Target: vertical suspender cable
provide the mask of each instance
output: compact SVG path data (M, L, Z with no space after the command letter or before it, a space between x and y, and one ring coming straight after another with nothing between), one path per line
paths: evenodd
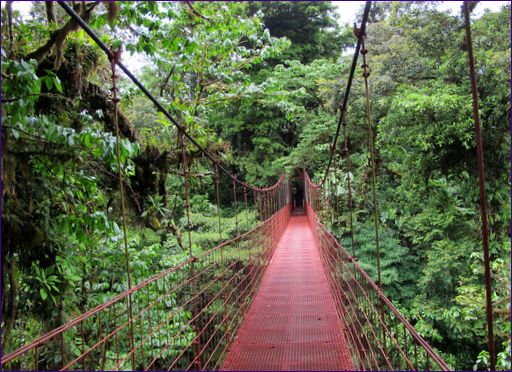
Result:
M268 216L268 196L266 191L263 191L263 217L264 215L263 219L264 221L267 220Z
M189 242L188 246L190 258L193 256L192 249L191 229L190 216L189 188L189 178L188 180L189 174L188 163L186 153L186 146L185 141L184 130L179 130L179 139L181 147L182 153L182 161L184 177L185 199L186 214L187 220L187 233Z
M219 189L220 185L220 176L219 172L218 165L219 164L215 163L215 178L216 198L217 209L218 225L219 238L221 242L222 240L222 236L221 219L220 198L220 193Z
M248 209L248 202L247 187L245 183L243 186L244 205L245 213L246 226L246 230L249 230L249 226Z
M329 183L329 189L330 207L330 211L331 227L331 231L334 235L334 214L335 216L334 207L334 203L333 186L334 182L331 180Z
M365 95L367 114L368 133L371 169L372 178L371 179L373 199L374 211L375 243L376 247L377 275L377 284L380 289L382 289L380 253L379 226L379 212L377 195L376 168L376 153L373 135L374 131L372 125L371 107L370 92L368 78L370 73L366 58L367 50L365 47L365 43L366 33L361 32L359 36L361 41L361 52L363 61L362 65L365 89ZM385 319L384 304L382 300L380 302L380 314L382 325L381 341L384 346L384 353L387 353L386 340Z
M240 234L238 216L238 211L236 189L236 181L237 179L235 175L233 179L232 177L233 196L233 204L235 216L235 222L237 235L239 235Z
M376 187L376 152L374 143L372 123L371 108L370 93L368 79L370 73L366 58L367 50L365 47L365 40L366 34L360 34L361 42L361 51L363 62L362 66L365 88L365 93L367 112L368 135L369 139L369 145L371 168L372 176L371 178L373 195L374 213L375 238L377 263L378 287L382 287L381 277L380 256L379 227L379 211Z
M335 201L334 199L335 206L334 211L336 218L335 217L337 227L339 228L340 224L339 203L338 189L337 170L337 152L336 145L333 146L335 146L334 151L333 164L334 172L333 170L334 176L334 183Z
M471 33L470 14L468 1L464 1L463 9L466 35L466 45L467 49L470 75L473 105L473 114L475 125L478 173L479 180L480 200L481 228L484 259L484 272L486 296L486 308L488 343L488 349L490 356L490 369L495 371L496 365L496 361L494 340L493 323L492 289L490 263L488 227L488 217L485 184L485 171L484 164L483 145L481 135L481 128L479 114L479 101L478 97L476 76Z
M342 111L342 122L344 134L343 152L345 153L347 172L347 185L348 201L347 201L349 212L349 222L351 238L352 256L355 257L355 235L353 223L353 206L351 184L351 166L350 153L348 147L348 132L346 118L346 111Z
M126 269L127 275L128 289L131 289L132 285L131 281L130 262L128 246L126 213L126 208L124 191L123 172L121 161L121 145L120 132L118 120L118 107L119 99L117 96L117 87L116 62L120 59L121 51L120 49L116 51L111 51L110 58L112 73L112 99L114 106L114 123L116 135L116 153L118 172L118 177L120 193L120 202L122 217L123 230L124 248ZM128 298L129 333L130 346L133 351L134 348L133 319L132 305L133 306L131 293L129 293ZM135 370L135 353L131 354L132 369Z
M325 201L327 211L326 220L325 224L327 228L329 227L329 223L331 223L331 229L332 227L332 209L333 211L332 204L332 197L331 186L331 182L330 178L328 178L326 184L325 184L323 189L324 193L326 193L327 198L326 203Z

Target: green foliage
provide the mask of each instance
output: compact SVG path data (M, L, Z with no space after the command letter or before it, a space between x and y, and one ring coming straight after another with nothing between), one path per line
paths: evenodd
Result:
M382 228L379 235L380 239L380 257L382 286L387 296L395 302L402 304L408 305L414 297L417 291L416 284L418 271L421 267L418 257L414 255L408 247L402 246L391 230L387 228ZM377 274L375 236L373 221L369 220L364 224L358 224L355 228L357 234L355 251L361 266L372 278L376 283L378 278ZM351 246L350 235L340 239L340 243L347 248Z
M251 14L260 14L263 22L273 36L288 38L292 43L291 48L282 55L280 59L298 60L304 63L309 63L320 58L335 57L340 54L340 50L353 42L351 34L342 32L337 22L337 16L334 4L324 1L317 2L293 2L289 3L273 2L255 2L250 4L249 9Z
M108 60L82 30L67 33L64 43L52 47L39 64L26 56L44 45L52 32L59 29L67 19L62 11L57 12L57 22L47 23L44 4L35 2L30 18L14 12L12 43L6 21L2 23L2 117L3 294L2 346L8 352L79 313L104 302L127 287L119 206L118 171L123 171L128 213L128 245L134 283L185 260L189 256L183 162L178 132L172 123L126 81L120 78L121 159L122 169L118 169L110 100L111 81ZM367 41L377 153L382 282L385 292L419 331L455 369L485 369L490 361L486 351L483 277L475 147L466 53L461 17L437 11L435 2L376 2L371 13ZM105 5L98 5L89 22L109 45L122 48L125 62L136 53L146 61L139 77L195 139L249 184L270 185L282 172L305 168L316 181L322 178L338 119L337 108L342 99L351 56L340 53L355 41L350 27L338 27L333 5L326 2L236 3L118 2L118 17L109 21ZM499 12L485 14L473 23L487 179L493 284L499 368L510 369L510 244L508 232L510 220L509 148L510 74L509 5ZM339 212L332 227L346 248L350 246L347 179L352 181L356 251L362 266L376 280L374 235L364 86L358 76L352 88L347 118L352 168L349 176L339 141L337 161ZM233 205L232 183L221 175L218 207L213 166L188 142L185 151L188 159L192 254L198 254L239 233L251 229L258 221L257 213L244 203L242 191L238 189L238 205ZM249 259L260 247L246 247L242 254L226 253L226 266ZM48 348L39 355L47 366L59 365L55 352ZM80 337L70 333L65 341L74 356L79 354ZM143 350L148 355L166 341L161 333ZM182 344L165 352L164 359L180 353ZM183 342L196 336L192 329L185 329ZM64 57L60 67L55 64L59 52ZM127 340L119 345L125 354ZM212 304L212 313L223 304ZM332 173L328 185L335 187Z

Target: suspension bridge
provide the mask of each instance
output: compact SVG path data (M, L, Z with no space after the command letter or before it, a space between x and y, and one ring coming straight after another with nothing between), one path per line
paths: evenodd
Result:
M243 205L245 210L253 210L258 217L258 223L243 233L236 219L237 236L197 255L192 254L190 234L190 258L132 286L125 225L125 244L128 290L2 357L1 368L21 370L274 370L450 370L444 360L400 313L383 292L380 279L378 208L376 193L375 152L373 144L368 83L369 73L364 42L366 25L371 2L367 2L360 27L357 31L358 40L328 164L322 181L318 184L312 182L306 171L300 169L294 177L284 175L270 188L258 188L241 181L227 171L214 156L205 151L127 69L120 61L118 55L110 50L69 6L59 3L107 54L112 62L113 80L113 100L117 113L116 67L120 67L179 130L182 150L188 233L190 229L188 174L185 141L191 141L211 162L218 202L221 173L227 174L232 190L233 207ZM362 66L366 89L375 219L375 239L378 275L376 282L360 267L355 254L357 240L353 229L350 176L347 181L352 247L350 254L333 233L333 224L338 215L336 195L338 161L345 157L346 171L350 172L347 123L345 118L350 90L359 54L364 58ZM493 357L492 308L488 314L490 352ZM340 153L336 143L343 127L344 139ZM465 2L467 33L470 41L468 6ZM476 108L475 119L478 134L479 126ZM488 243L484 233L484 254ZM127 220L122 202L123 221ZM123 180L120 172L121 200ZM334 174L333 181L327 175Z

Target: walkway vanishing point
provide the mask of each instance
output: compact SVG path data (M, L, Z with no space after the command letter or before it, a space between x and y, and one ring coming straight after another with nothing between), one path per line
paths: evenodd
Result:
M256 296L221 369L226 370L353 370L344 335L342 322L336 311L335 304L320 258L320 253L305 214L292 215L263 278Z

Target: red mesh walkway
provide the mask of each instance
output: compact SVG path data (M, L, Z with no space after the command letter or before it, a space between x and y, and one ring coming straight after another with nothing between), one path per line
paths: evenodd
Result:
M342 324L336 312L335 306L311 228L305 215L294 215L291 219L277 247L272 260L263 278L260 288L224 362L221 370L351 370L352 366L344 337Z

